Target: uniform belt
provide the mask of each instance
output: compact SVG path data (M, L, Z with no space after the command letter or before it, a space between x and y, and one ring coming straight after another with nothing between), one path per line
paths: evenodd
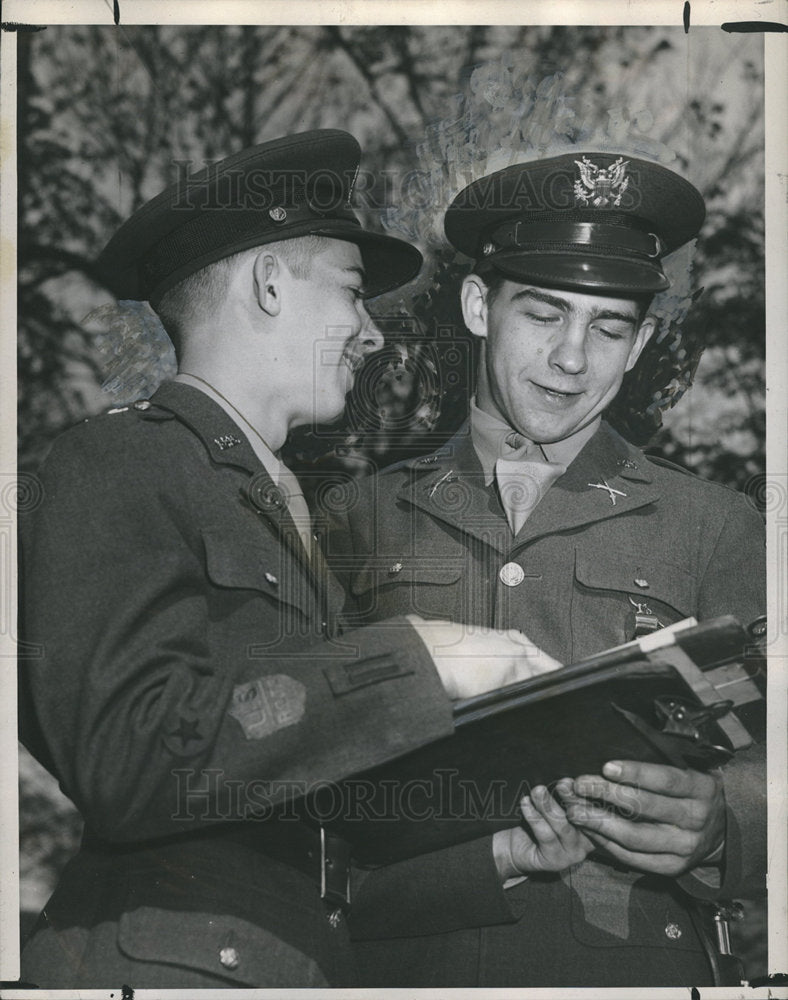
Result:
M330 833L323 827L314 827L298 819L271 819L213 826L177 836L126 844L112 843L97 837L86 828L83 838L83 845L87 850L114 855L130 855L176 843L187 843L199 840L214 840L237 844L302 872L315 882L322 898L329 906L347 911L351 902L350 884L351 850L349 843L342 838Z
M261 853L272 859L301 871L313 880L319 888L321 897L330 906L348 910L351 902L350 870L351 866L351 846L345 839L329 832L322 826L316 828L298 820L274 820L251 822L228 827L224 836L234 842Z

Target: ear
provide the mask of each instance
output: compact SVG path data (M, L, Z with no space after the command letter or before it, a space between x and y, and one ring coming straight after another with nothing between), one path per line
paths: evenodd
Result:
M256 256L253 266L253 274L255 298L261 310L272 316L278 315L281 308L281 285L280 278L281 270L279 262L275 254L267 252L262 252Z
M656 330L658 322L655 316L647 315L641 323L635 336L634 342L630 350L625 369L626 372L630 371L636 363L646 345L654 334Z
M487 334L487 287L484 281L477 275L472 273L464 279L461 289L461 299L462 311L465 324L469 331L476 336L486 338Z

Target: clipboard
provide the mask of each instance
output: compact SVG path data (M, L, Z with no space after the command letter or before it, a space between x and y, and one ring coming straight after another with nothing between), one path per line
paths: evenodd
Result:
M720 765L764 735L765 715L761 690L744 667L744 656L755 648L750 634L730 615L699 624L692 618L572 665L454 704L455 733L386 764L315 793L307 803L310 815L330 832L349 840L355 862L362 867L386 864L480 837L520 823L519 799L537 784L554 785L561 777L600 773L602 765L610 759L630 759L705 770ZM728 690L720 692L711 680L724 674ZM748 726L739 717L749 713Z

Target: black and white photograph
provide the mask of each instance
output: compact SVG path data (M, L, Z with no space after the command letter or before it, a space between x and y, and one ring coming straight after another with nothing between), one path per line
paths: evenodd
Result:
M198 991L353 991L503 989L507 996L788 997L786 742L788 471L786 420L786 39L786 3L284 3L8 2L2 8L2 466L0 474L3 792L2 996L191 997Z

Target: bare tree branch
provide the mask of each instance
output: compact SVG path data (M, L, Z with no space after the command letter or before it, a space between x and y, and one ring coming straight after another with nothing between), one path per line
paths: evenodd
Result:
M343 36L340 28L333 26L328 26L323 29L335 43L339 49L345 53L366 82L372 96L386 117L401 145L407 145L411 138L404 129L397 118L382 97L380 93L377 81L353 47Z

